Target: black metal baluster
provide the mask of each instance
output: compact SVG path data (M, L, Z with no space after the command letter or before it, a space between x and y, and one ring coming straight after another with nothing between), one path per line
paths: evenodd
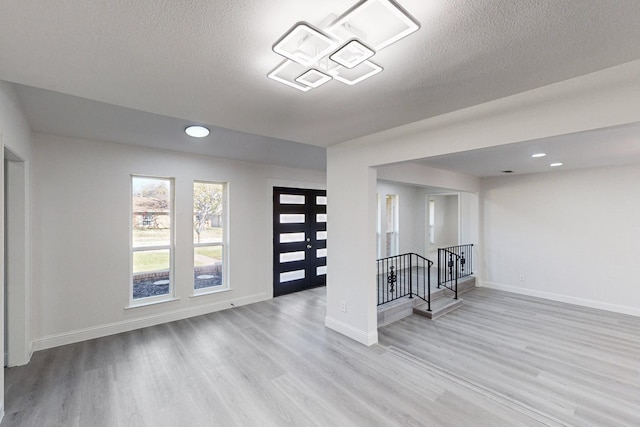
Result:
M454 299L458 299L458 281L459 263L459 259L457 256L456 259L455 264L456 262L455 269L455 288L454 292L455 294Z
M389 272L389 259L385 260L385 278L388 278ZM387 303L389 300L389 296L390 298L389 291L388 281L385 287L386 291L386 297Z
M441 256L442 251L439 247L438 252L438 263L437 267L438 269L437 275L438 273L438 281L437 286L438 290L440 288L441 280L441 265L442 267Z
M431 287L430 273L431 267L433 263L430 260L428 263L427 282L428 286L427 293L427 297L428 311L431 311L431 295L430 291Z
M408 274L409 280L409 298L412 299L413 297L413 280L412 261L412 254L408 254L409 264L409 270Z

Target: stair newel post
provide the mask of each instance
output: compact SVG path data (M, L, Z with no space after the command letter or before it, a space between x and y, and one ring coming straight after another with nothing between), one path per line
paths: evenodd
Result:
M431 287L431 277L430 273L433 262L429 261L428 260L427 279L427 289L428 287L427 294L427 298L428 311L431 311L431 291L430 293Z
M456 254L455 276L455 295L454 299L458 299L458 281L460 262L459 258Z
M412 268L412 254L410 254L408 255L409 261L409 274L408 272L409 278L409 297L410 299L413 298L413 291Z
M437 266L438 270L438 281L437 286L438 290L440 288L441 278L441 269L444 264L445 263L441 261L441 257L442 249L440 248L438 248L438 262Z

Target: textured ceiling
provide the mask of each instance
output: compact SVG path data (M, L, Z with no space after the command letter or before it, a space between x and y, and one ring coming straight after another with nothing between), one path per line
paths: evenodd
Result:
M582 132L482 149L432 157L414 162L437 169L447 170L480 177L487 177L503 175L502 171L509 170L516 175L522 174L541 173L590 168L602 166L619 166L640 163L640 122L629 125L599 129L594 131ZM545 157L531 158L535 153L546 153ZM562 162L562 167L550 167L550 163Z
M401 5L422 23L420 31L377 54L375 59L386 71L352 88L333 82L305 94L265 78L281 59L271 51L271 44L298 20L317 24L331 13L340 13L354 4L355 0L302 1L298 0L129 0L97 1L1 0L0 5L0 79L129 108L284 140L325 146L580 75L640 58L640 0L400 0Z
M231 130L224 128L209 126L211 134L204 138L190 138L183 131L191 122L187 120L145 112L23 85L15 85L17 93L32 129L37 131L56 135L106 141L197 154L323 171L326 169L326 148Z

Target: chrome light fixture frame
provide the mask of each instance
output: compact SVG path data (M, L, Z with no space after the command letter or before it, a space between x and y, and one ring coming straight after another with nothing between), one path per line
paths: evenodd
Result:
M322 58L332 52L338 44L336 40L328 36L321 31L310 24L305 22L300 22L296 24L275 43L272 47L273 51L288 59L308 67L312 66ZM299 33L307 33L302 39L300 43L307 43L313 47L314 40L320 43L324 43L325 47L306 56L301 53L289 50L287 46L290 42L294 42Z
M321 29L306 22L298 22L272 45L273 51L287 59L268 74L269 78L304 92L320 86L333 79L348 85L354 85L381 72L384 68L368 60L379 51L417 31L421 24L394 0L362 0L338 17L331 15L323 21ZM348 60L343 56L349 48L356 50L354 59ZM384 28L386 22L392 22L391 26ZM297 67L298 73L292 72Z
M351 39L336 51L329 56L331 60L341 65L342 66L350 69L353 68L375 55L375 51L367 46L359 40L355 39ZM341 52L345 51L354 47L355 45L355 49L359 49L362 53L357 60L353 61L348 61L341 57Z

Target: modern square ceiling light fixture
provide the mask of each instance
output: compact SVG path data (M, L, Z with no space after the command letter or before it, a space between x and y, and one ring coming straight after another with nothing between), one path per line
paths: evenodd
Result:
M337 45L337 42L310 25L305 23L299 23L286 33L279 41L274 44L273 49L275 52L291 60L308 67L313 65L324 56L332 52Z
M343 83L350 85L354 85L382 71L383 68L369 61L366 61L356 67L350 69L342 67L338 67L331 71L334 79Z
M375 54L373 50L364 45L356 39L350 41L330 56L331 60L347 68L351 69L360 64Z
M312 87L307 85L298 83L296 79L303 74L304 74L307 69L303 66L290 60L285 60L274 69L268 76L269 78L304 92L309 91Z
M325 83L330 80L332 80L330 76L315 69L310 69L296 79L299 82L312 88L315 88Z
M305 22L297 23L273 45L273 51L287 59L268 74L269 78L291 87L305 92L334 80L350 85L356 84L382 71L382 67L368 60L378 52L421 28L419 22L393 0L362 0L338 17L331 15L318 27Z
M337 38L363 37L369 46L378 51L398 41L419 29L419 23L395 2L388 0L366 0L357 4L341 16L328 27L327 32Z

